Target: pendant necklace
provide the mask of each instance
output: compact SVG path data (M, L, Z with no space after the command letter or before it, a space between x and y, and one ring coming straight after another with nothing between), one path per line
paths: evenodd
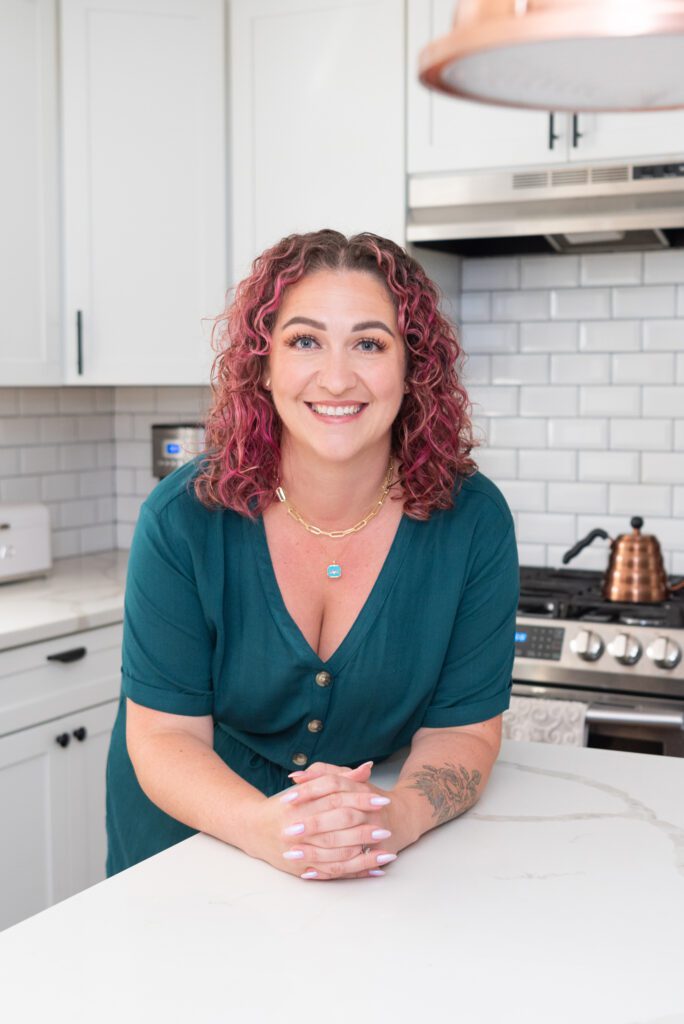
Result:
M275 493L281 503L286 505L288 514L305 528L309 532L317 536L323 536L335 539L344 537L362 530L378 513L383 505L391 487L392 471L392 458L390 457L388 468L383 484L382 492L379 498L365 517L353 526L344 530L326 531L307 522L295 507L288 502L282 486L278 486ZM336 579L342 576L342 568L339 561L334 561L327 565L327 575L329 579Z

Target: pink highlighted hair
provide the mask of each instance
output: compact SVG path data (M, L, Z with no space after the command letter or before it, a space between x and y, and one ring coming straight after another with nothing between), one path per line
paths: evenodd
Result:
M321 269L364 271L384 281L395 306L399 329L406 347L408 391L392 428L392 448L405 501L404 512L414 519L427 520L433 510L451 508L453 488L478 468L469 453L479 443L473 439L469 400L455 368L462 353L453 328L438 310L438 291L418 262L392 241L368 232L347 238L336 230L327 230L287 236L255 259L250 275L238 285L233 302L214 322L211 342L217 352L212 371L212 405L206 421L206 448L194 486L197 497L205 506L227 508L256 519L274 499L279 476L281 424L270 395L261 384L264 360L270 352L271 333L285 289L308 274Z

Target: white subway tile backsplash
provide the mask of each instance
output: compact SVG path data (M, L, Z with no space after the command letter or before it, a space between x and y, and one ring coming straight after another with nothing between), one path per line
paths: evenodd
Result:
M54 559L58 559L76 556L81 553L80 543L81 531L78 529L64 530L54 529L52 535L52 553Z
M115 445L113 441L101 441L96 444L96 464L98 468L112 468L115 464Z
M551 356L551 382L555 384L582 384L586 385L597 384L606 384L611 380L610 355L576 355L560 354Z
M0 388L0 416L13 415L19 413L19 396L17 390L10 388Z
M514 511L546 511L546 484L542 482L537 482L517 480L497 480L497 483L510 507Z
M19 445L27 445L40 443L41 437L41 421L37 419L2 417L0 421L0 445L4 446Z
M209 388L195 387L157 387L155 398L155 411L164 414L164 419L159 419L158 422L164 422L170 413L172 422L182 421L197 422L203 422L208 408L211 402L211 392Z
M41 496L44 501L60 501L79 497L79 474L75 473L57 473L42 476L42 481Z
M518 325L511 323L494 323L477 324L471 323L463 327L460 332L460 341L467 353L512 353L517 351L518 345Z
M127 522L135 522L138 517L140 506L144 500L144 496L129 496L119 495L117 499L117 520Z
M151 444L143 441L126 441L117 445L117 462L120 466L134 469L139 468L145 468L149 467L151 460Z
M550 419L549 424L549 443L550 447L567 448L603 448L607 447L608 431L608 421L604 419L596 419L576 420Z
M585 512L606 513L608 509L608 485L603 483L559 483L553 482L548 484L548 511L565 512Z
M565 567L562 562L563 556L571 545L569 543L564 545L547 545L547 564L552 567L598 571L605 572L609 556L608 542L598 539L593 542L592 546L584 549Z
M672 552L671 558L669 572L678 576L684 576L684 552L679 553L677 552Z
M44 387L27 388L15 389L18 395L20 414L26 416L40 416L58 413L59 409L59 388Z
M97 411L96 397L97 389L92 387L82 387L74 386L72 387L62 387L58 389L58 408L60 413L75 414L80 414L91 413Z
M675 286L645 286L639 287L614 288L612 311L615 318L636 318L640 319L662 317L672 317L675 313Z
M676 379L679 384L684 384L684 357L681 353L677 355L676 370Z
M114 407L117 412L155 411L156 407L157 390L153 387L115 387Z
M84 526L80 532L81 555L89 554L111 550L116 547L115 540L115 526L113 522L105 524L92 526Z
M656 354L652 353L642 353L636 354L622 353L612 355L612 379L615 384L673 384L675 377L675 370L674 355L667 353Z
M684 281L684 250L679 249L659 252L644 252L644 282L648 284L655 283L671 283L678 284Z
M489 416L505 416L516 415L518 408L518 387L490 387L478 385L469 388L468 393L476 414L480 413Z
M680 319L643 321L643 347L645 351L674 351L681 352L684 348L684 321Z
M135 483L137 470L126 468L116 468L114 471L114 492L117 496L126 495L137 493Z
M554 543L571 545L577 537L576 515L549 513L537 513L519 512L518 517L518 526L517 535L520 541L524 542L545 543Z
M670 449L672 441L672 424L670 420L662 419L613 419L610 425L610 447L614 449L623 449L639 451Z
M134 531L134 524L118 522L115 525L116 547L119 549L130 549L132 543Z
M579 479L589 481L603 481L632 482L639 479L639 454L635 452L612 452L596 451L596 452L579 452Z
M684 387L646 387L642 388L643 404L643 416L668 416L673 417L684 416Z
M16 473L29 474L54 473L59 467L59 447L54 445L21 447L15 450L21 467L11 472Z
M684 521L684 486L675 486L673 489L673 515Z
M111 414L99 414L90 416L80 416L77 421L77 436L79 441L103 441L111 438L113 434L113 418Z
M475 355L471 354L463 358L460 363L459 370L459 375L467 386L471 384L489 384L491 381L490 360L490 356L486 355ZM141 418L136 415L136 436L141 437L140 425L137 421ZM151 428L147 425L146 432L146 436L151 436Z
M551 292L551 315L554 320L575 320L608 319L611 314L611 301L609 289L592 288L581 288L577 289L559 290Z
M96 468L97 462L97 449L95 444L91 443L76 443L74 444L64 444L59 447L59 465L60 469L65 471Z
M460 310L460 319L463 324L474 322L489 321L491 318L491 297L489 292L464 292L461 297Z
M80 479L80 496L85 497L98 497L111 496L114 492L114 469L105 469L79 473Z
M580 324L580 350L587 352L616 352L639 351L641 347L641 321L621 320L619 321L588 321Z
M32 421L39 430L39 437L41 442L49 443L77 441L77 418L72 416L46 416L39 419Z
M517 451L509 449L494 449L484 446L474 449L473 456L480 470L487 476L496 482L500 479L514 478L518 475L517 464Z
M684 285L677 285L676 312L677 317L684 317Z
M576 351L578 347L578 323L571 321L561 321L557 322L537 322L520 324L520 352L543 352L556 353L566 351Z
M642 254L638 252L627 253L585 254L581 259L581 285L604 285L639 284L642 279Z
M462 267L462 287L464 291L500 289L518 289L520 281L520 260L516 257L496 257L469 259L465 260Z
M20 472L32 472L29 470L20 469L20 450L17 448L0 448L0 477L19 475ZM30 451L33 449L26 449L23 451Z
M684 452L645 452L642 456L642 481L647 483L684 484ZM683 530L684 525L680 524Z
M518 543L518 554L520 566L542 566L546 565L546 546L542 544Z
M0 500L7 502L36 502L41 501L41 478L36 476L21 476L19 477L12 477L0 480Z
M684 418L679 420L675 420L674 425L674 444L673 446L675 451L684 451ZM680 414L684 417L684 407L681 407Z
M500 418L492 421L490 435L490 443L494 446L525 448L546 447L546 421L540 420L517 418Z
M546 320L549 316L549 293L545 291L500 291L492 293L492 301L491 320L496 321L513 321Z
M578 389L574 387L563 387L557 386L552 388L540 386L520 387L520 414L524 416L576 416L578 409Z
M151 466L144 469L134 469L134 487L131 493L143 496L147 496L150 492L159 482L156 478L152 476L151 470Z
M518 475L521 479L546 481L561 480L573 480L577 478L577 453L573 451L521 450L518 455L519 463L519 470Z
M549 379L549 357L545 355L493 355L491 359L491 375L493 384L524 384L547 383Z
M59 508L59 525L66 528L80 527L94 524L98 522L97 507L96 499L78 499L80 500L66 501L61 502Z
M579 392L579 410L581 415L608 416L638 416L640 412L642 390L636 386L624 386L613 385L605 387L595 386L580 387Z
M657 537L663 548L677 551L684 552L684 523L674 518L665 518L650 516L645 524L644 531L652 534Z
M579 256L542 255L538 256L523 257L520 262L521 266L521 288L529 288L573 287L579 285ZM502 287L515 287L515 285L507 285Z
M654 515L670 516L672 507L672 488L666 485L628 484L611 483L609 487L609 512L613 514L641 515L639 516Z

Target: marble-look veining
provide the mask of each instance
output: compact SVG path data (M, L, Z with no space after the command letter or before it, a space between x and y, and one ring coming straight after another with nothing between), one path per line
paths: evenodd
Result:
M227 1021L293 1024L311 1016L336 1024L361 1018L398 1024L455 1019L476 1024L684 1024L684 997L680 980L684 958L684 887L681 869L681 839L684 828L684 760L506 740L482 800L467 814L434 830L402 853L383 878L319 884L302 882L201 834L0 935L3 1007L17 1007L30 1020L53 1019L55 1006L69 1006L69 1022L90 1022L94 1005L101 1024L148 1022L150 1018L174 1022L192 1016L210 1024ZM385 789L392 787L406 751L375 767L372 780Z
M129 553L125 550L58 560L48 576L0 585L0 650L114 623L122 620L125 579Z

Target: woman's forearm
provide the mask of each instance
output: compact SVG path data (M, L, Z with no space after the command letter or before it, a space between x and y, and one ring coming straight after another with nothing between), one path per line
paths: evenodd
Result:
M180 731L161 731L147 736L129 751L139 784L149 799L169 815L190 827L214 836L249 853L250 833L244 824L252 807L268 798L229 768L214 750L196 736Z
M407 841L402 845L409 845L429 830L464 813L477 802L486 785L498 752L491 744L472 734L434 730L433 734L416 737L393 790L396 802L396 812L402 819L400 827Z

